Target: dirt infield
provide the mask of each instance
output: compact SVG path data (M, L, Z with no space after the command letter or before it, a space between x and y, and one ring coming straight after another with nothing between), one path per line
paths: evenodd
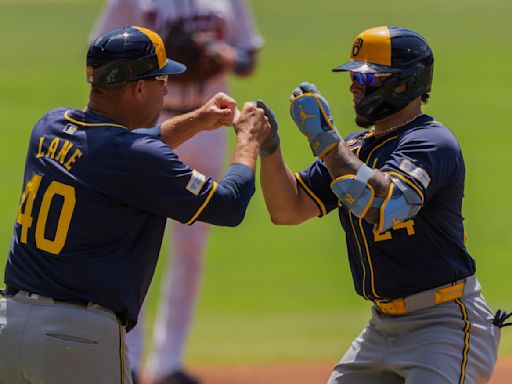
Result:
M324 384L327 380L333 364L325 363L301 363L295 364L289 363L287 364L245 365L231 365L227 366L217 365L202 365L192 372L204 380L204 384L311 384ZM508 358L499 360L493 377L489 384L510 384L512 381L512 358Z

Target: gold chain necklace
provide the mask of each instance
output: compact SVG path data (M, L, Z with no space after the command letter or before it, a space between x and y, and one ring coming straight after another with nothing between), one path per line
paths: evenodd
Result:
M395 126L390 127L383 131L375 132L375 128L369 131L367 137L371 137L377 135L381 136L381 137L395 130L405 126L407 125L418 118L424 115L423 113L420 113L409 120L405 122Z

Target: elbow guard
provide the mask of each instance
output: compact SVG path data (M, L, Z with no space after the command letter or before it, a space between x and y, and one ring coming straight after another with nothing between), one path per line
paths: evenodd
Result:
M382 201L382 205L380 207L380 217L377 232L381 233L390 229L396 224L407 220L415 216L420 210L422 203L422 198L413 188L398 178L391 176L391 180L390 189L386 198Z
M374 199L375 193L373 187L367 183L372 174L373 170L364 163L359 169L356 175L347 175L337 178L331 182L331 189L335 195L339 198L343 205L358 217L363 218L371 207Z

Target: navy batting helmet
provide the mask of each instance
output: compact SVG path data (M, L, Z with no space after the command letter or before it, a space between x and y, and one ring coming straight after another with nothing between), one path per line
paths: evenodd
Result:
M146 28L132 26L113 30L102 35L95 39L90 46L87 55L87 82L94 84L114 84L162 75L178 74L186 71L186 66L176 61L171 60L166 57L166 50L163 42L158 34Z
M352 48L350 60L344 64L333 69L334 72L343 71L349 71L355 73L358 79L374 78L380 76L384 78L380 86L372 86L366 83L364 97L356 103L355 108L357 113L372 122L385 118L399 111L415 98L430 93L432 82L434 57L431 49L425 39L412 30L402 27L383 26L368 29L356 36ZM399 93L395 92L396 87L402 84L406 85L405 91Z

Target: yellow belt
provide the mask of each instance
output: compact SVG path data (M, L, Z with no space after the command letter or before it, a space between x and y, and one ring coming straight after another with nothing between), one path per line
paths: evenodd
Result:
M413 302L415 310L416 310L455 300L462 297L464 293L465 281L462 281L454 284L433 289L409 296L390 300L374 300L374 303L380 312L391 315L403 315L409 313L408 306L412 306ZM415 304L414 301L418 301Z

